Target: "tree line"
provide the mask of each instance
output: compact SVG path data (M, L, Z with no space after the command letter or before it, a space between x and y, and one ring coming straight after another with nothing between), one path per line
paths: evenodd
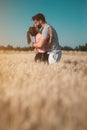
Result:
M3 51L8 50L13 50L17 51L15 50L20 51L33 51L34 49L34 47L29 46L31 47L14 47L11 45L3 46L2 44L0 47L0 50L5 50ZM86 45L81 45L77 46L74 48L67 46L63 46L61 47L62 49L63 50L71 51L69 50L76 51L87 51L87 43L84 44Z
M62 47L62 50L65 50L70 51L68 50L77 51L87 51L87 43L84 44L86 45L81 45L77 46L74 48L67 46Z
M2 44L0 47L0 50L5 50L3 51L8 50L21 51L30 51L34 50L34 47L14 47L11 45L3 46Z

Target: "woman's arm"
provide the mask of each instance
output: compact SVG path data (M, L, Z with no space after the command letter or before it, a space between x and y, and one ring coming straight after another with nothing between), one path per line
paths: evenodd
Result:
M45 46L45 45L47 42L47 38L45 38L41 37L39 41L36 43L32 43L33 46L37 48L41 48L41 47Z

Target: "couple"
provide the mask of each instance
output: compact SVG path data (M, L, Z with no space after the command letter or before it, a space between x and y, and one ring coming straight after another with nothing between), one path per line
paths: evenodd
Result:
M31 37L32 35L35 39L35 42L32 42L32 44L35 48L36 55L35 57L35 61L38 57L39 56L42 60L43 61L48 61L49 64L57 63L61 58L61 53L62 55L61 48L59 45L58 37L56 32L54 28L46 22L45 17L43 14L40 13L35 15L32 18L32 19L34 22L34 26L30 27L28 32L27 33L27 37L28 43L31 43Z

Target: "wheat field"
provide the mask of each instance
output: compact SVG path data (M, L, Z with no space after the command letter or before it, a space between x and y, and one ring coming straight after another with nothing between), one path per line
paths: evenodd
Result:
M32 52L6 51L8 52L0 51L0 130L87 130L87 52L81 52L63 51L62 56L62 57L59 63L54 64L50 65L42 63L35 63L33 59L34 59L35 54Z

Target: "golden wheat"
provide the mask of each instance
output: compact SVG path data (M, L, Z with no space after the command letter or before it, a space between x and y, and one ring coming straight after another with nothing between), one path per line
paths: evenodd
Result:
M62 57L60 62L56 64L49 65L42 63L35 63L33 59L35 54L31 52L18 52L16 51L8 52L1 51L0 54L0 130L87 130L87 75L87 52L63 52Z

